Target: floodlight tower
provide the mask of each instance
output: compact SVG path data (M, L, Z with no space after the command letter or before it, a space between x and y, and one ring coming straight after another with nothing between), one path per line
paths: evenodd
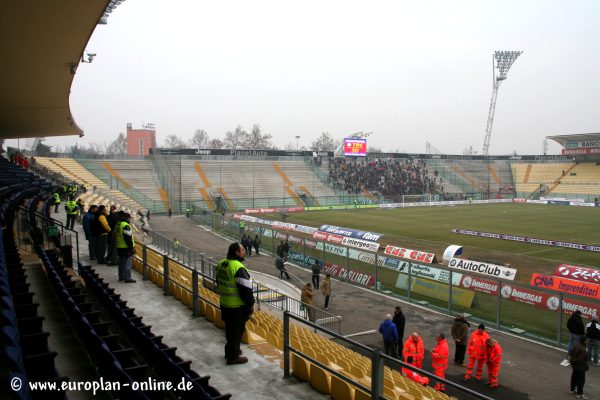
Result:
M489 148L495 110L498 91L500 84L507 79L507 74L513 63L522 53L522 51L495 51L492 62L493 76L493 92L490 105L482 154L484 155L488 155Z

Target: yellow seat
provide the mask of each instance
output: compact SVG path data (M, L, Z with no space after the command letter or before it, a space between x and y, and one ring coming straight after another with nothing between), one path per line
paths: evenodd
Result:
M331 375L323 369L314 364L310 364L310 385L316 390L321 393L327 394L331 394Z
M355 390L353 386L341 379L334 375L331 375L331 397L335 400L354 400L354 394Z
M303 358L292 352L292 375L299 379L303 381L310 382L310 370L308 365L309 363Z
M368 394L363 391L359 389L356 389L355 392L354 396L354 400L371 400L371 397L370 393Z
M384 398L391 400L397 400L398 398L398 396L394 389L387 386L384 386L384 390L383 392Z

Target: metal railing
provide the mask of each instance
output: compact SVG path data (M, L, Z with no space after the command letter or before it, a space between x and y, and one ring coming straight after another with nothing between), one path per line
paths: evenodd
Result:
M459 391L474 398L485 400L494 400L489 397L476 392L470 389L445 379L439 377L432 373L417 368L398 359L383 354L380 349L374 349L347 338L337 333L329 331L316 324L302 320L302 323L311 327L316 331L322 331L328 335L352 347L357 348L368 354L371 361L371 386L367 387L360 383L358 383L347 376L302 352L301 350L292 346L291 341L291 333L290 326L291 320L296 320L300 321L300 318L288 312L284 312L283 319L283 327L284 377L289 377L291 368L290 353L296 354L349 384L371 394L371 398L377 400L384 399L383 395L384 381L384 367L386 362L394 367L398 367L408 369Z
M335 332L341 332L341 318L319 308L304 303L274 289L265 286L257 282L253 282L253 290L259 311L263 305L280 312L288 312L300 318L305 318ZM154 231L150 231L149 235L154 247L160 249L166 253L165 259L171 259L178 262L182 266L191 270L193 276L197 274L214 283L216 278L216 268L217 260L202 253L198 253L183 245L177 243ZM167 268L163 266L165 286L165 290L168 290L168 281L170 281L168 266L168 262L164 262ZM209 290L216 292L216 284L206 286Z

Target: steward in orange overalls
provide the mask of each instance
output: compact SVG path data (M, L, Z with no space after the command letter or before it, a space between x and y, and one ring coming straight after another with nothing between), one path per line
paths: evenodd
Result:
M482 375L483 366L486 356L486 342L489 336L485 330L485 325L480 324L477 330L473 332L469 339L467 351L469 358L469 363L463 381L468 381L470 380L475 363L477 360L477 366L475 379L480 380Z
M405 362L407 362L408 357L413 357L414 365L418 368L422 369L422 365L424 357L424 348L423 341L417 332L413 332L411 336L405 341L403 348L403 354Z
M407 368L402 368L402 373L408 378L415 382L424 386L428 386L426 385L429 384L429 378L424 376L422 376L415 372ZM406 360L406 363L411 364L409 365L416 366L414 360L412 356L408 356Z
M496 340L491 339L487 339L486 344L486 363L488 371L488 380L487 384L492 388L498 388L498 377L502 356L502 349Z
M445 380L445 372L448 366L448 357L449 351L447 342L444 335L440 333L437 337L438 344L433 348L431 352L432 362L432 366L434 370L435 375ZM444 384L440 382L436 382L434 389L444 392L446 389Z

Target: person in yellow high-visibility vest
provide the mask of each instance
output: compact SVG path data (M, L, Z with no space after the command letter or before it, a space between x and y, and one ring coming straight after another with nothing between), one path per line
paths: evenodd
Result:
M60 195L57 190L53 195L54 199L54 212L57 213L58 213L58 209L60 205L61 201Z
M226 258L220 261L216 267L217 282L220 299L221 318L225 323L226 338L225 355L227 365L247 363L248 359L241 356L240 342L244 331L246 322L253 313L254 300L252 280L246 268L242 263L245 259L245 248L238 242L230 244Z
M69 229L73 229L74 227L75 220L77 216L78 212L78 208L77 203L73 201L72 197L69 197L69 199L66 203L65 206L65 210L67 215L66 224L66 228Z
M130 214L120 211L119 214L121 221L117 223L115 231L115 244L117 251L119 260L118 267L118 276L120 282L131 283L137 282L131 278L132 261L132 257L134 253L134 246L135 244L131 227L129 223L130 219Z

